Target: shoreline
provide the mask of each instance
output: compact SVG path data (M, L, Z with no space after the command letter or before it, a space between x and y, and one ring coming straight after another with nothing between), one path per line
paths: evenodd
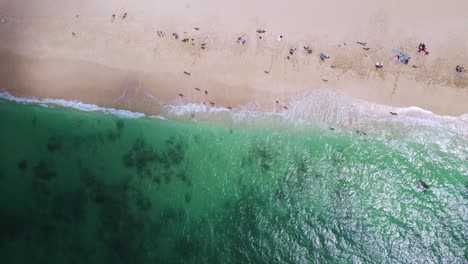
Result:
M373 131L386 130L396 132L402 136L412 131L415 127L440 128L460 135L464 137L468 136L468 128L465 123L468 119L468 114L457 116L439 116L427 110L416 107L397 108L354 99L346 95L323 89L292 102L291 109L281 112L273 111L260 111L249 109L247 105L241 109L235 110L219 107L210 107L200 104L190 104L168 105L163 106L159 114L129 111L125 109L114 108L85 103L75 100L71 100L44 98L30 98L20 97L4 92L0 92L0 101L4 100L21 104L33 104L44 108L54 107L75 110L83 112L99 112L123 118L137 119L142 118L165 120L187 123L208 123L232 126L285 129L289 127L303 124L307 127L311 125L324 128L328 128L332 130L339 129L354 131Z
M358 0L365 8L318 13L312 16L302 9L320 4L324 9L336 7L338 3L315 0L303 7L292 5L295 16L283 16L283 4L271 2L271 12L257 12L262 7L241 1L233 6L248 6L241 21L236 13L231 13L232 3L211 3L207 0L196 4L177 1L161 4L145 0L129 5L104 1L100 6L91 1L85 1L80 5L68 0L55 4L51 10L39 0L31 0L27 8L12 0L3 3L1 16L8 20L0 26L0 35L5 36L0 51L0 89L19 96L32 97L74 99L107 107L114 107L140 112L159 112L163 105L195 103L237 109L246 105L260 111L269 110L276 100L288 107L289 101L321 88L342 92L357 99L397 107L417 106L440 115L457 116L468 113L468 77L456 79L453 75L456 64L468 63L468 38L447 32L447 28L461 31L468 20L460 10L468 3L452 0L452 4L431 3L428 7L431 12L422 12L418 5L405 5L406 10L414 15L405 17L395 15L394 11L400 11L397 4L374 5L368 0ZM409 65L391 62L395 48L412 56ZM425 41L430 52L428 56L416 53L419 41ZM128 12L128 17L111 20L111 14ZM245 45L236 43L237 36L244 36L247 41ZM384 69L375 69L375 61L384 61ZM321 62L318 55L325 52L331 58ZM285 36L281 42L277 40L278 33ZM174 32L180 37L176 40L170 35ZM164 31L164 37L156 35L158 31ZM436 17L431 15L432 10L440 15ZM432 27L422 26L432 22ZM256 33L263 28L266 33ZM365 40L366 45L356 44ZM450 14L451 20L444 19ZM348 30L343 24L349 24Z

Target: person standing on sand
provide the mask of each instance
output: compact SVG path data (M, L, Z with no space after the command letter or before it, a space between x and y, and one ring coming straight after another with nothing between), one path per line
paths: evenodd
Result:
M322 52L320 55L321 62L322 61L326 60L324 59L328 59L331 57L329 56L328 56Z
M459 74L462 79L465 75L465 71L464 67L457 65L456 68L456 73L454 75L456 78Z

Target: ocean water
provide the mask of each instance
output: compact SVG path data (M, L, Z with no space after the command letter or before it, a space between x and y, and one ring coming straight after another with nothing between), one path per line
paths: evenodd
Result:
M267 116L250 112L231 114L222 110L215 112L197 110L195 122L186 106L170 109L164 115L167 119L146 117L142 114L86 107L81 111L38 101L14 100L4 94L0 101L0 256L2 263L468 263L468 140L466 134L466 120L432 119L413 113L399 119L380 118L358 114L343 120L341 112L330 110L329 119L307 120L304 108L291 106L291 114Z

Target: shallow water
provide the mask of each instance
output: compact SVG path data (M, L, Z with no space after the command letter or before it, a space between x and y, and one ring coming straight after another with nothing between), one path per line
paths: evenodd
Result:
M146 118L130 119L97 112L87 112L29 104L22 104L0 99L0 253L3 263L396 263L464 263L468 261L467 241L468 233L468 141L466 137L443 127L418 127L394 124L359 133L344 128L332 130L314 121L291 128L288 124L266 129L261 126L233 125L206 123L187 123Z

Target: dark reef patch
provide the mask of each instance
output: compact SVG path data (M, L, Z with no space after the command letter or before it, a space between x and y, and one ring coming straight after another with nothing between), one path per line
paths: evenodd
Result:
M170 165L174 164L177 165L181 163L184 160L187 147L187 145L183 142L181 138L172 137L165 141L168 146L168 149L165 156Z
M34 168L34 176L39 179L48 181L54 178L56 178L57 174L56 173L53 169L52 166L45 161L44 160L40 160Z
M24 173L27 170L28 166L27 161L23 159L24 160L19 161L17 165L18 169L22 172Z
M133 144L129 151L123 156L122 160L125 167L130 168L136 168L137 172L141 173L151 164L156 161L159 160L159 156L156 151L141 138L138 138Z
M198 245L194 240L192 236L186 235L184 235L176 241L173 249L177 255L183 259L183 260L187 261L196 256L196 255L199 250L197 246Z
M118 130L122 130L124 128L125 124L123 120L118 120L116 123L116 127Z
M152 208L152 204L150 199L147 197L141 192L136 192L135 195L135 203L138 209L144 211L148 211Z
M54 196L53 201L53 207L52 212L54 219L67 223L80 222L84 218L87 199L83 188L78 190L70 193L61 193Z
M184 199L186 203L190 203L192 199L192 198L190 194L191 193L185 193L184 198Z
M47 144L47 148L49 152L53 152L61 150L62 148L63 143L61 138L57 136L51 136L48 140Z
M162 210L161 215L163 219L171 222L180 223L186 220L186 213L184 209L183 208L179 208L177 209L170 207L168 207Z
M26 223L24 219L17 213L11 210L3 208L0 211L0 247L5 243L7 243L17 239L26 231Z
M177 175L177 176L182 182L187 183L189 181L189 177L187 173L184 171L180 171Z
M114 142L120 138L120 134L113 131L109 131L107 134L107 139L112 142Z

